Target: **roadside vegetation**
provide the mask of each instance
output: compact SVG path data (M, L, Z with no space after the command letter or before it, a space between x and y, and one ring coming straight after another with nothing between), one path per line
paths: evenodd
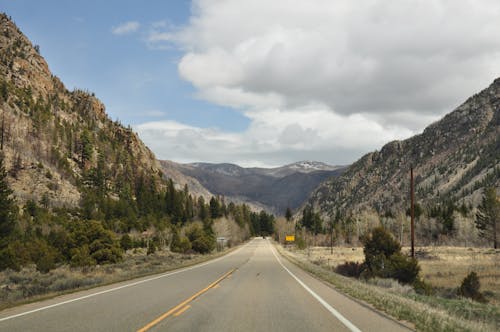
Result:
M420 331L498 331L500 327L500 251L496 249L500 225L500 204L494 183L485 183L483 194L476 207L454 202L443 195L439 201L423 206L416 204L415 208L417 245L415 258L410 257L410 248L401 246L409 243L409 210L404 213L387 212L379 214L357 214L336 209L326 220L308 204L294 220L291 213L287 213L287 218L277 218L275 239L281 244L280 251L293 262L322 279L331 283L341 291L366 302L400 320L411 322ZM286 235L296 235L293 242L286 242Z
M193 253L187 254L177 253L167 250L157 250L154 254L148 253L147 248L135 248L127 251L124 255L123 260L118 263L83 267L72 267L68 265L61 265L45 273L40 272L35 265L28 265L17 271L9 269L0 272L0 310L16 305L76 291L140 277L163 272L192 265L215 258L228 252L229 248L219 251L204 255Z
M178 191L170 179L164 186L158 186L153 179L138 177L138 182L126 184L119 197L115 197L106 191L106 175L101 172L105 167L90 168L81 184L83 193L79 208L51 208L49 204L40 203L30 200L20 207L14 198L6 180L7 174L0 154L0 271L6 271L0 281L0 298L2 302L12 296L12 288L18 294L13 297L19 299L19 288L15 284L24 280L19 276L34 269L41 274L49 273L55 269L69 270L80 269L84 274L107 265L128 264L127 260L134 258L128 252L145 252L145 259L156 253L177 253L185 255L208 254L215 250L217 236L224 236L224 246L234 246L254 235L272 234L274 230L274 216L263 212L253 212L245 205L226 204L221 197L212 197L208 203L203 198L190 195L186 187ZM27 285L21 286L46 288L50 293L52 284L41 286L37 280L47 279L38 277L31 286ZM107 278L90 281L94 277L91 273L83 285L107 282ZM41 292L26 290L21 297L30 297ZM225 227L213 227L224 220ZM80 283L76 282L74 287L80 287ZM65 283L64 279L56 283Z
M367 277L364 273L366 268L362 267L365 257L362 248L334 248L334 255L329 255L330 248L310 248L299 250L293 247L285 247L277 246L281 253L291 261L316 276L330 283L339 290L347 294L372 305L377 309L383 311L399 320L410 322L418 331L497 331L500 324L500 307L493 301L486 303L465 294L462 290L483 296L484 292L478 282L481 278L467 276L460 282L451 287L440 289L433 287L421 271L416 283L402 283L395 279L376 276ZM357 257L357 262L345 261L350 257ZM446 262L441 262L441 271L445 270ZM498 276L498 267L496 267L496 272Z

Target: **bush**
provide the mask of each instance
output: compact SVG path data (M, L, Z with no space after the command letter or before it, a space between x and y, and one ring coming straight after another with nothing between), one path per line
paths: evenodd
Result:
M133 242L131 238L128 234L124 234L121 238L120 240L120 244L121 248L125 251L129 249L133 248Z
M150 255L155 253L156 251L156 247L153 241L152 241L150 242L149 242L147 250L147 255Z
M190 249L191 251L191 243L187 237L183 236L179 236L178 232L174 232L170 248L172 252L187 253Z
M208 253L215 249L216 242L215 237L206 230L201 228L200 226L195 224L189 228L186 232L187 237L191 243L191 248L195 251L204 254Z
M394 239L390 233L381 227L377 227L372 230L371 234L369 234L362 239L364 246L365 261L369 269L378 269L381 261L383 261L382 256L387 258L401 251L401 247L399 243Z
M368 271L362 272L363 276L368 277L372 277L393 278L404 284L412 284L417 278L420 271L420 267L417 260L401 254L401 246L392 236L388 231L381 227L377 227L369 234L363 238L365 258L365 263Z
M305 240L301 237L297 236L295 242L298 249L302 250L306 248L306 244Z
M72 249L71 252L71 257L70 264L72 267L83 266L83 267L88 266L92 266L96 264L95 260L90 256L88 245L84 245L84 246L77 248Z
M475 301L484 302L485 300L484 296L480 291L480 282L478 277L476 273L472 271L464 278L461 285L457 291L458 295L463 297L470 298Z
M387 274L388 277L393 278L404 284L412 284L416 279L420 271L420 267L417 260L410 257L405 256L399 253L396 253L391 256L388 261Z
M21 267L21 265L15 252L12 246L9 246L5 248L0 250L0 271L9 268L15 271L20 271Z
M434 290L432 286L424 281L424 280L420 278L416 278L413 283L413 287L416 293L418 294L430 296L435 294Z
M350 277L359 278L361 274L364 270L366 267L364 263L350 262L349 261L339 265L335 268L335 272L345 276Z

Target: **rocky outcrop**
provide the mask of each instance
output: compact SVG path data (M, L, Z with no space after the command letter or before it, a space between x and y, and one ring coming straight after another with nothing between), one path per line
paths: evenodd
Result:
M161 169L153 154L131 129L109 119L104 106L91 92L79 90L68 91L59 79L50 72L49 67L39 51L5 14L0 14L0 132L3 141L2 148L6 168L9 173L9 182L19 203L32 200L53 206L62 206L73 207L78 205L82 191L88 181L94 181L97 173L100 177L101 185L111 197L119 195L121 191L126 190L133 193L138 178L152 179L157 185L162 186Z
M500 77L486 89L470 98L455 110L439 121L427 127L422 133L406 140L390 142L380 150L367 154L348 168L342 176L330 179L320 185L311 196L309 202L326 217L337 209L354 212L366 210L374 211L380 215L388 212L403 211L408 207L410 166L414 167L417 201L425 205L448 199L474 206L478 204L482 188L486 185L495 185L499 188L500 165Z

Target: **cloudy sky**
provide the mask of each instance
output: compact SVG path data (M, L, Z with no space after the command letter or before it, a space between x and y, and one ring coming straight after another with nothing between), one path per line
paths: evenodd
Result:
M105 103L110 116L132 126L159 158L183 162L231 162L249 166L276 166L300 160L315 160L336 164L347 164L392 140L410 137L455 108L469 96L488 86L500 73L500 2L496 0L426 0L418 1L334 0L294 1L290 0L109 1L0 1L0 6L41 49L51 68L69 88L79 87L91 90Z

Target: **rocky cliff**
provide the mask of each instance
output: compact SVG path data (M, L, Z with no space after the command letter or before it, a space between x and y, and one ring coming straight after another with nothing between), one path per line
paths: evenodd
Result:
M106 114L104 105L91 93L80 90L68 91L59 79L51 73L45 60L39 53L39 47L32 44L5 14L0 14L0 128L1 150L9 176L9 182L19 203L31 200L38 202L43 201L43 205L73 207L79 204L82 189L90 181L101 181L99 185L112 197L126 191L133 193L138 178L147 178L157 184L161 185L161 174L160 167L153 154L130 129L110 120Z
M334 210L339 209L352 212L372 211L380 215L405 210L409 207L410 167L414 167L417 202L424 205L433 204L448 199L475 207L479 202L482 190L487 185L495 185L498 189L500 173L500 78L497 78L488 88L473 96L456 109L437 122L429 126L420 134L405 140L390 142L379 151L368 153L350 167L342 176L328 180L320 185L311 196L309 203L324 216L331 215Z

